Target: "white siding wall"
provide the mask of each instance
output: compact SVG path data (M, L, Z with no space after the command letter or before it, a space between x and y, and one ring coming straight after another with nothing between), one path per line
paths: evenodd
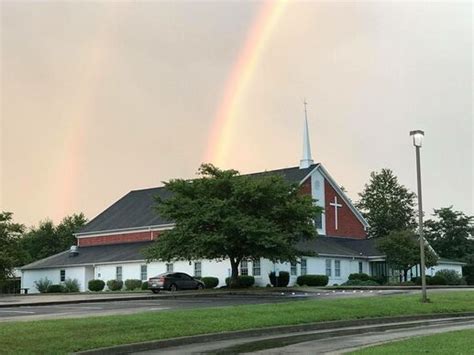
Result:
M66 278L78 279L81 291L87 291L88 282L92 279L100 279L106 281L116 279L116 266L122 266L122 280L141 278L141 267L145 262L137 262L106 264L98 264L93 267L76 267L66 268ZM331 275L328 285L341 284L347 281L349 274L359 272L359 261L363 261L363 271L368 273L369 267L367 261L349 258L321 257L307 257L307 274L326 275L326 259L331 260ZM297 275L291 275L291 263L273 263L269 260L262 259L260 265L261 271L259 276L253 275L253 261L248 261L248 274L254 276L256 286L264 287L271 282L267 274L276 270L290 272L290 286L295 285L297 277L301 275L301 264L297 263ZM60 283L60 268L56 269L24 270L22 280L22 287L28 287L31 293L37 292L33 281L46 277L55 284ZM219 278L219 283L218 287L225 286L225 279L231 275L230 261L226 260L222 261L202 260L202 276L211 276ZM152 262L147 265L147 278L166 272L166 262ZM184 272L194 276L194 262L180 261L172 263L174 272ZM335 277L335 260L341 260L341 273L340 277ZM440 268L448 268L444 266Z
M433 267L429 268L427 268L426 273L426 275L433 276L435 275L437 271L446 269L455 271L462 276L462 266L460 265L444 263L439 263L439 264Z
M31 270L27 270L23 271L21 283L22 283L22 288L29 288L28 293L39 293L35 286L34 282L39 280L42 278L47 278L54 284L60 284L60 270L64 269L66 272L65 278L76 279L79 281L80 291L82 292L87 290L87 284L85 267L67 267L69 268L45 269Z

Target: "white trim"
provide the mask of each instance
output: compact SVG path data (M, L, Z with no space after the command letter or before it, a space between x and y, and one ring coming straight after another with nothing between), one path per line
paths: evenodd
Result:
M77 264L59 265L49 266L39 267L24 269L25 270L31 270L50 269L64 268L73 267L83 267L90 266L94 267L102 265L124 264L133 263L143 263L147 261L143 259L139 260L120 261L102 262L87 263Z
M310 177L311 177L314 171L317 170L320 165L320 163L317 163L313 169L299 182L299 186L300 186Z
M359 221L360 221L365 228L368 228L368 223L359 211L357 210L348 197L340 188L335 181L330 175L326 169L321 165L323 164L318 164L317 168L315 169L319 169L321 174L326 178L328 182L331 186L339 195L354 214Z
M109 230L94 232L76 233L73 235L77 238L85 238L102 236L107 235L115 235L126 234L134 232L158 231L171 229L175 226L174 222L169 224L150 226L128 228Z

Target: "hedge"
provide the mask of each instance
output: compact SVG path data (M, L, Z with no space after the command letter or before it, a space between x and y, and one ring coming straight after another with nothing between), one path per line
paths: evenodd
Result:
M217 286L219 283L219 279L216 277L202 277L200 280L205 284L205 288L211 289L217 287Z
M141 289L144 290L148 290L148 282L146 281L144 281L141 286Z
M253 276L245 275L239 275L237 279L237 285L234 287L241 288L247 288L253 286L254 282L255 284L255 279ZM230 285L231 278L229 277L228 276L225 280L226 285L229 287Z
M371 278L368 274L364 273L353 273L349 275L348 280L356 280L365 281L369 281Z
M64 288L63 285L59 284L51 284L47 289L47 293L60 293L64 292Z
M289 284L290 276L289 272L284 271L280 271L278 276L277 278L275 272L273 272L269 273L269 275L270 283L275 287L285 287Z
M296 283L301 286L305 285L308 286L325 286L328 284L329 280L328 276L324 275L313 275L309 274L307 275L302 275L298 277Z
M444 278L446 284L449 285L461 285L463 282L462 278L460 274L454 270L444 269L443 269L436 272L435 277L438 276Z
M356 280L349 280L346 282L341 285L343 286L380 286L378 285L380 284L373 280L360 280L354 279Z
M125 286L126 290L131 290L140 289L142 285L142 281L138 279L128 279L126 280L125 281Z
M88 290L96 292L101 291L103 290L105 286L105 282L102 280L97 279L93 279L88 282Z
M463 269L463 274L468 285L474 285L474 264L471 264L463 266L462 271Z
M122 289L123 287L123 281L119 280L111 280L107 281L107 286L109 290L113 291L117 291Z

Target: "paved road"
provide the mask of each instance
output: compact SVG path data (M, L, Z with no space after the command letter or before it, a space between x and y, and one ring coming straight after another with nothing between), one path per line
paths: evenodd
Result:
M367 297L397 293L401 293L398 291L380 291L334 292L331 291L315 293L295 292L283 293L276 295L224 295L205 297L206 296L173 299L169 298L159 298L147 300L114 301L71 304L32 306L21 306L0 308L0 321L9 321L67 318L121 314L130 314L142 312L152 312L210 307L216 307L251 304L263 304L296 301L310 299L344 298L349 297Z
M11 321L68 318L125 314L130 314L142 312L154 312L184 309L230 306L237 305L273 303L295 301L307 299L318 299L381 296L395 294L419 293L419 290L389 290L377 291L373 290L357 291L337 291L326 290L319 292L288 292L270 295L265 293L246 295L234 295L224 294L209 296L202 295L198 297L168 298L159 297L152 299L111 301L87 303L28 306L0 307L0 321ZM438 290L443 293L448 290ZM432 292L439 292L434 290Z

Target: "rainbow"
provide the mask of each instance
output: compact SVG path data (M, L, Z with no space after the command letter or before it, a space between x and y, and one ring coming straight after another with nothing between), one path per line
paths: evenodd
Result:
M224 165L228 155L234 125L238 117L239 104L250 82L260 58L271 35L287 3L287 0L264 1L247 35L245 42L233 67L226 83L222 98L214 116L213 122L204 159L205 162L210 162L218 166Z
M87 42L82 50L83 56L78 59L78 71L70 74L75 85L65 97L65 108L62 114L67 123L63 132L63 138L64 142L61 150L61 154L56 170L54 183L55 195L51 200L52 219L58 221L65 216L74 212L74 204L80 199L78 195L80 177L86 175L83 170L84 164L84 152L86 145L86 135L90 118L94 116L95 101L99 93L100 88L111 52L115 25L118 21L121 13L112 9L104 9L101 23L93 39Z

